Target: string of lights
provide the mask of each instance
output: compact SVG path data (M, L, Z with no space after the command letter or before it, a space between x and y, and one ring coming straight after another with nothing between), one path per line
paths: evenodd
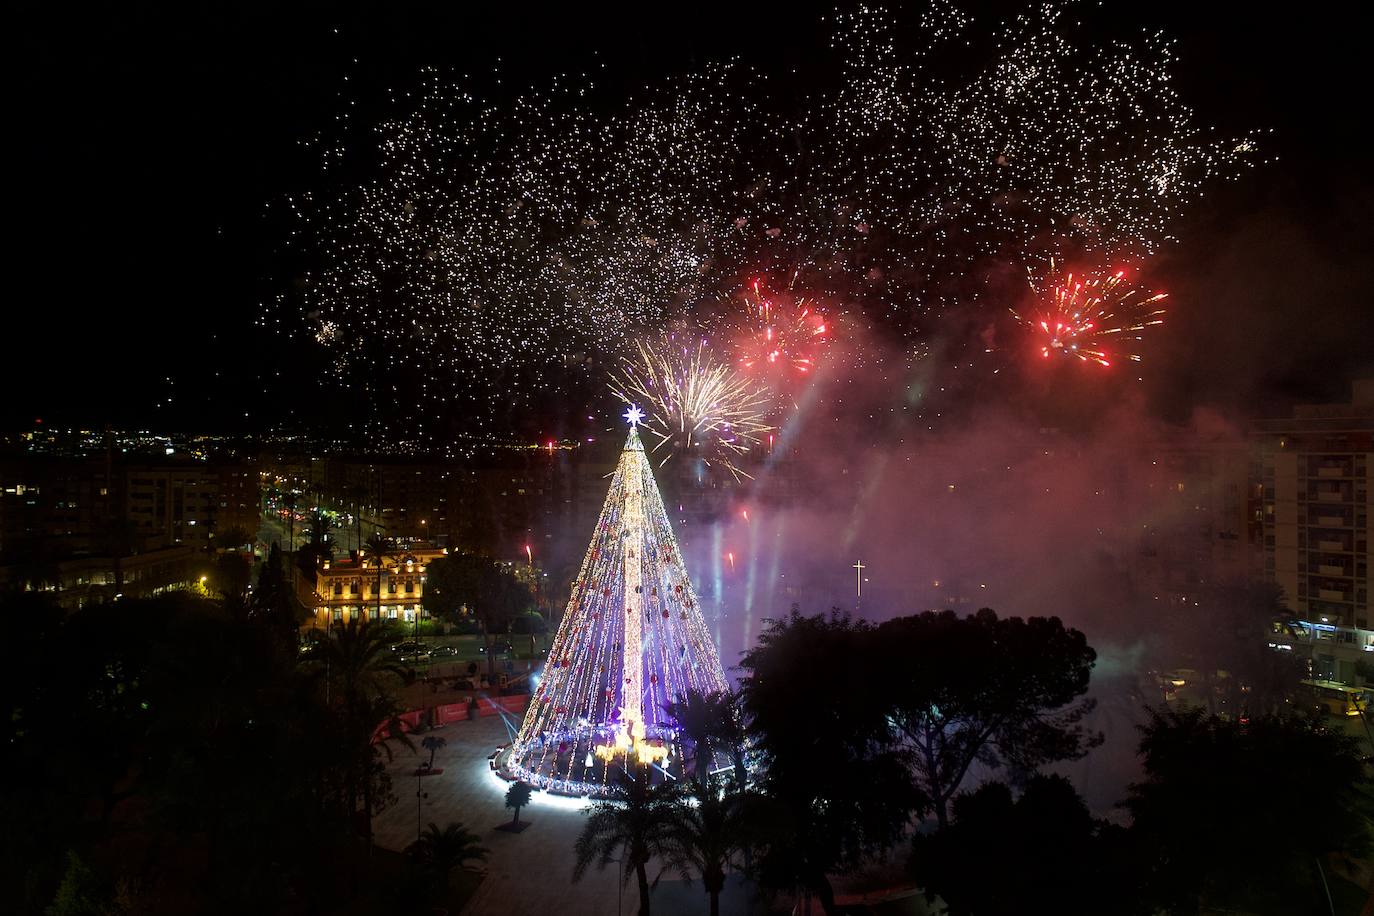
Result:
M626 415L632 425L563 619L554 638L543 674L503 768L509 775L545 789L579 795L603 795L610 791L612 766L619 755L634 754L641 762L668 765L678 733L667 707L692 691L707 694L727 689L723 668L701 611L637 429L643 413L633 407Z

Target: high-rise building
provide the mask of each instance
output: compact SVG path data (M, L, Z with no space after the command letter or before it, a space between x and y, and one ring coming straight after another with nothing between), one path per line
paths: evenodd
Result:
M1299 406L1290 418L1259 420L1254 426L1259 451L1261 502L1256 511L1262 540L1265 578L1283 587L1290 608L1310 623L1337 627L1370 629L1371 517L1374 476L1374 379L1355 382L1351 403Z
M135 534L143 538L159 537L169 544L184 544L199 548L215 546L215 532L239 528L251 536L257 532L260 506L260 485L256 469L249 464L188 462L139 465L127 467L125 493L127 518Z

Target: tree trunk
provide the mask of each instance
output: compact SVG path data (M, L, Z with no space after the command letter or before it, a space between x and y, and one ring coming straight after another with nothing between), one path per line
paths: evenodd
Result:
M695 741L694 746L694 770L697 783L703 787L707 786L709 775L709 767L713 757L713 751L708 742Z
M650 916L650 890L647 875L646 863L639 861L636 865L636 872L640 896L640 903L639 916Z
M936 797L934 801L934 807L940 829L944 829L949 826L948 811L948 802L947 798L941 795Z
M514 814L513 823L518 825L519 823L520 806L514 806Z
M719 890L712 890L709 895L709 910L710 916L719 916Z

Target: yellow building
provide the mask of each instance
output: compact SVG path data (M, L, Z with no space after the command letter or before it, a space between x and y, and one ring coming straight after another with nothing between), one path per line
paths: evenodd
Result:
M412 546L377 557L370 555L322 561L316 570L314 593L315 612L311 626L320 628L345 623L350 619L415 621L423 613L421 605L426 571L429 563L446 553L446 549L430 546Z

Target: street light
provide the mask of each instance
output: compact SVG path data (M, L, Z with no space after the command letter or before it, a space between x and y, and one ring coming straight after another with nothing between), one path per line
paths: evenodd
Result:
M422 838L422 831L421 827L422 815L422 805L424 800L428 798L428 793L421 792L421 785L422 771L417 767L416 771L417 789L416 793L417 803L417 844Z

